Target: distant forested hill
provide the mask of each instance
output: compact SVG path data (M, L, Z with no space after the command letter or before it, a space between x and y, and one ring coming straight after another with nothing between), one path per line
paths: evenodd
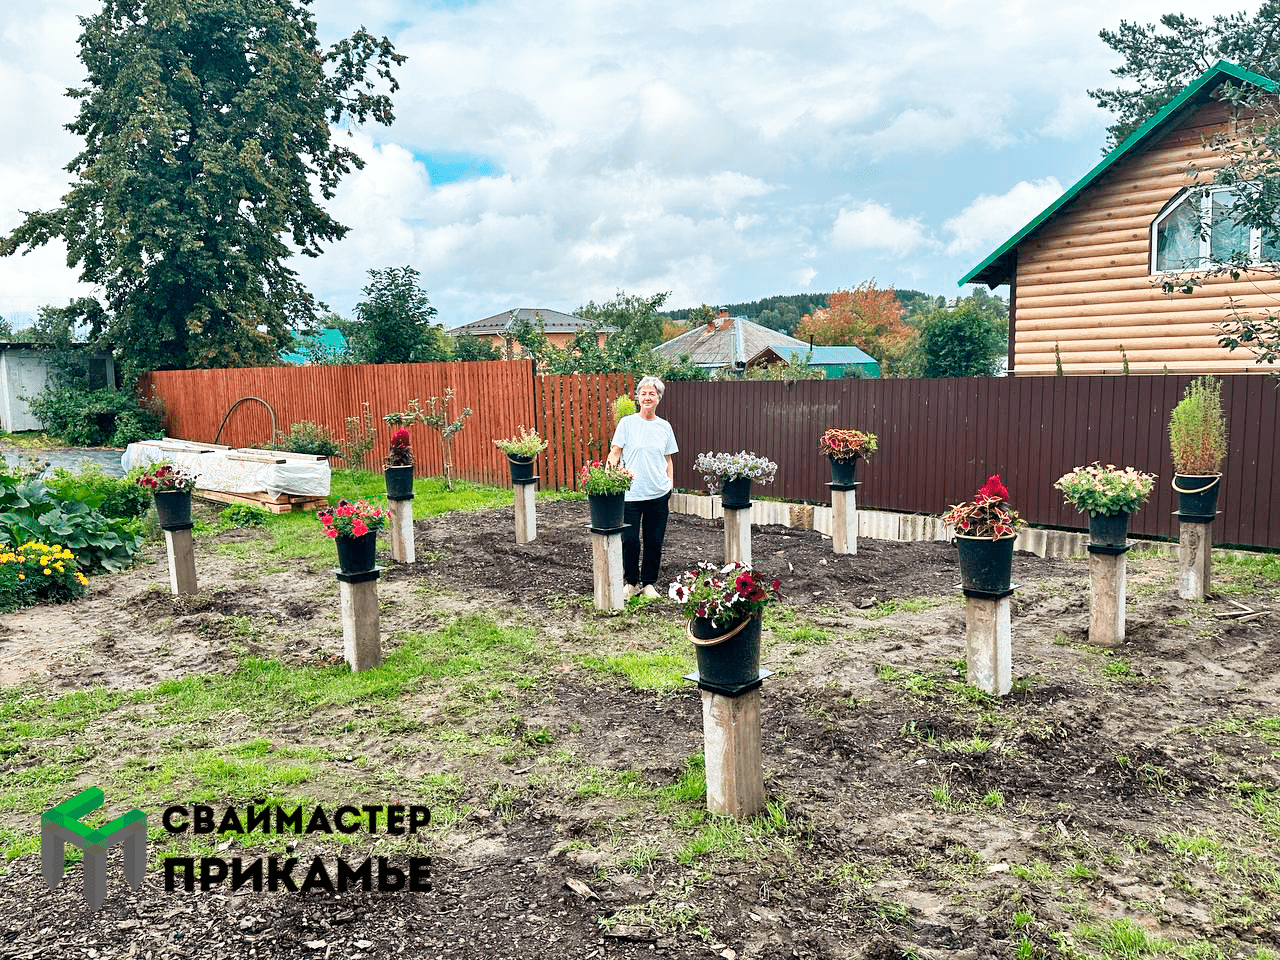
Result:
M718 309L724 309L732 316L741 316L770 328L790 333L802 317L828 305L829 293L807 293L805 294L772 296L746 303L720 305ZM923 308L936 304L941 299L915 290L895 290L896 295L908 316ZM692 315L701 308L691 307L668 311L664 314L673 322L687 325Z

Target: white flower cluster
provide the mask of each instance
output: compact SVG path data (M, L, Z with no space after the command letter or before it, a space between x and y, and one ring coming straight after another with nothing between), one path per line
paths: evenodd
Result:
M723 453L700 453L695 461L694 469L709 480L725 480L748 478L759 483L769 483L775 479L777 464L769 459L744 451L735 454Z
M1065 501L1083 512L1100 514L1135 513L1149 497L1154 485L1155 475L1139 471L1132 467L1119 468L1112 464L1101 466L1096 462L1089 466L1076 467L1053 485L1063 493Z

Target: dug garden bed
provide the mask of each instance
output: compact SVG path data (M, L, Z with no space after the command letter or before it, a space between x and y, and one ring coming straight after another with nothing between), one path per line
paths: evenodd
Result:
M170 596L162 547L129 572L95 579L88 597L68 606L32 608L0 619L0 843L8 854L0 889L0 956L561 958L1280 957L1280 655L1276 638L1277 571L1272 560L1219 558L1210 603L1177 600L1170 557L1130 553L1127 642L1107 651L1088 644L1088 563L1015 556L1014 694L995 700L963 683L964 610L951 546L861 540L858 555L836 558L820 533L769 527L752 531L755 563L783 581L784 601L765 616L763 719L767 812L744 824L704 814L700 694L680 678L694 667L683 626L669 602L635 599L618 615L593 610L585 503L538 501L538 540L516 546L511 507L421 518L415 528L417 563L387 568L379 584L385 666L354 677L345 668L332 557L281 545L273 528L213 532L196 539L200 594ZM164 890L164 856L432 859L430 892L347 894ZM92 914L81 899L78 854L52 895L39 874L39 813L91 784L103 787L108 818L137 805L149 813L150 870L137 893L124 884L118 848L109 859L106 902ZM171 836L158 825L168 805L244 806L255 801L294 805L427 804L433 823L418 836ZM722 555L717 521L671 517L665 571ZM1265 615L1239 619L1231 599Z

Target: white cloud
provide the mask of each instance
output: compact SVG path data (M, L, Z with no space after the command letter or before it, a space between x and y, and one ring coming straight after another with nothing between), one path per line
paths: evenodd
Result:
M1105 122L1084 91L1115 84L1107 72L1118 60L1096 35L1122 18L1144 24L1166 11L1160 0L1070 0L1050 8L1020 0L906 0L895 6L869 0L813 0L802 11L781 0L716 0L683 6L647 0L477 0L459 4L419 0L368 0L355 16L343 0L316 0L312 8L325 44L351 32L362 20L374 34L388 33L409 61L399 68L394 127L367 126L352 139L368 166L348 176L328 209L352 231L317 260L298 258L293 264L315 295L343 313L358 300L370 268L409 264L417 268L444 321L457 324L525 304L567 309L616 293L672 290L671 306L742 301L772 294L855 285L873 272L881 283L950 293L957 267L948 257L1000 243L1096 161ZM99 0L49 0L0 8L0 82L9 94L0 107L0 229L13 229L22 211L56 204L77 142L61 128L76 112L62 91L81 82L76 17L99 10ZM65 301L76 280L52 247L25 259L0 258L0 312ZM494 174L434 184L421 160L432 156L479 157ZM1235 11L1239 0L1200 0L1199 17ZM851 266L849 251L865 251L875 264ZM966 198L980 194L964 211L946 220Z
M844 249L885 251L901 256L909 253L930 242L925 228L917 218L897 218L890 208L873 201L866 201L849 208L841 208L835 220L831 233L832 243L838 248Z
M954 237L945 249L948 254L977 252L996 248L1043 210L1063 193L1063 189L1056 177L1048 177L1041 180L1020 182L1002 195L980 195L956 216L944 222L944 229Z

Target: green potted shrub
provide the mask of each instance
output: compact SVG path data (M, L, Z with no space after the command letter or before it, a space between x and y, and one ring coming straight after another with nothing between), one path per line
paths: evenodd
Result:
M620 466L612 466L603 461L595 460L583 465L579 475L579 489L588 495L592 530L600 532L612 532L624 527L625 493L630 488L633 477L631 472Z
M165 459L151 464L136 480L137 485L152 491L161 528L167 530L191 529L192 524L191 515L192 493L199 478Z
M770 483L776 478L777 463L743 450L737 454L706 452L699 454L694 463L694 470L701 474L713 494L719 491L723 508L730 509L743 509L750 508L751 482Z
M828 457L831 464L833 489L842 490L852 489L855 484L856 463L859 458L867 459L878 450L878 444L876 435L854 429L828 428L820 437L818 443L818 452Z
M1008 503L1009 493L998 475L992 475L970 502L952 506L941 520L956 530L955 542L958 549L962 583L965 590L978 594L1000 596L1010 591L1013 544L1017 530L1026 523Z
M1155 475L1141 472L1132 467L1119 468L1112 464L1101 466L1096 461L1093 465L1077 467L1057 480L1053 486L1063 493L1065 502L1088 514L1091 541L1096 545L1122 547L1126 545L1129 516L1144 504L1154 487Z
M414 464L409 431L402 427L393 433L388 453L384 459L384 475L388 499L398 501L413 500Z
M337 505L320 510L317 514L327 536L335 541L338 557L339 568L343 574L365 573L374 569L376 564L376 534L387 522L387 511L361 500L353 502L341 499Z
M507 456L513 484L532 483L537 479L534 475L533 461L549 444L535 431L519 425L519 435L492 441Z
M780 584L750 565L736 562L721 566L704 562L680 575L670 586L668 596L681 607L688 620L687 635L696 650L699 683L734 693L759 679L761 617L764 607L778 599Z
M1170 423L1170 444L1175 473L1172 486L1179 495L1179 517L1184 520L1210 522L1214 518L1221 480L1221 465L1227 450L1227 422L1222 406L1220 381L1210 375L1193 380L1187 387L1182 398L1172 411Z

